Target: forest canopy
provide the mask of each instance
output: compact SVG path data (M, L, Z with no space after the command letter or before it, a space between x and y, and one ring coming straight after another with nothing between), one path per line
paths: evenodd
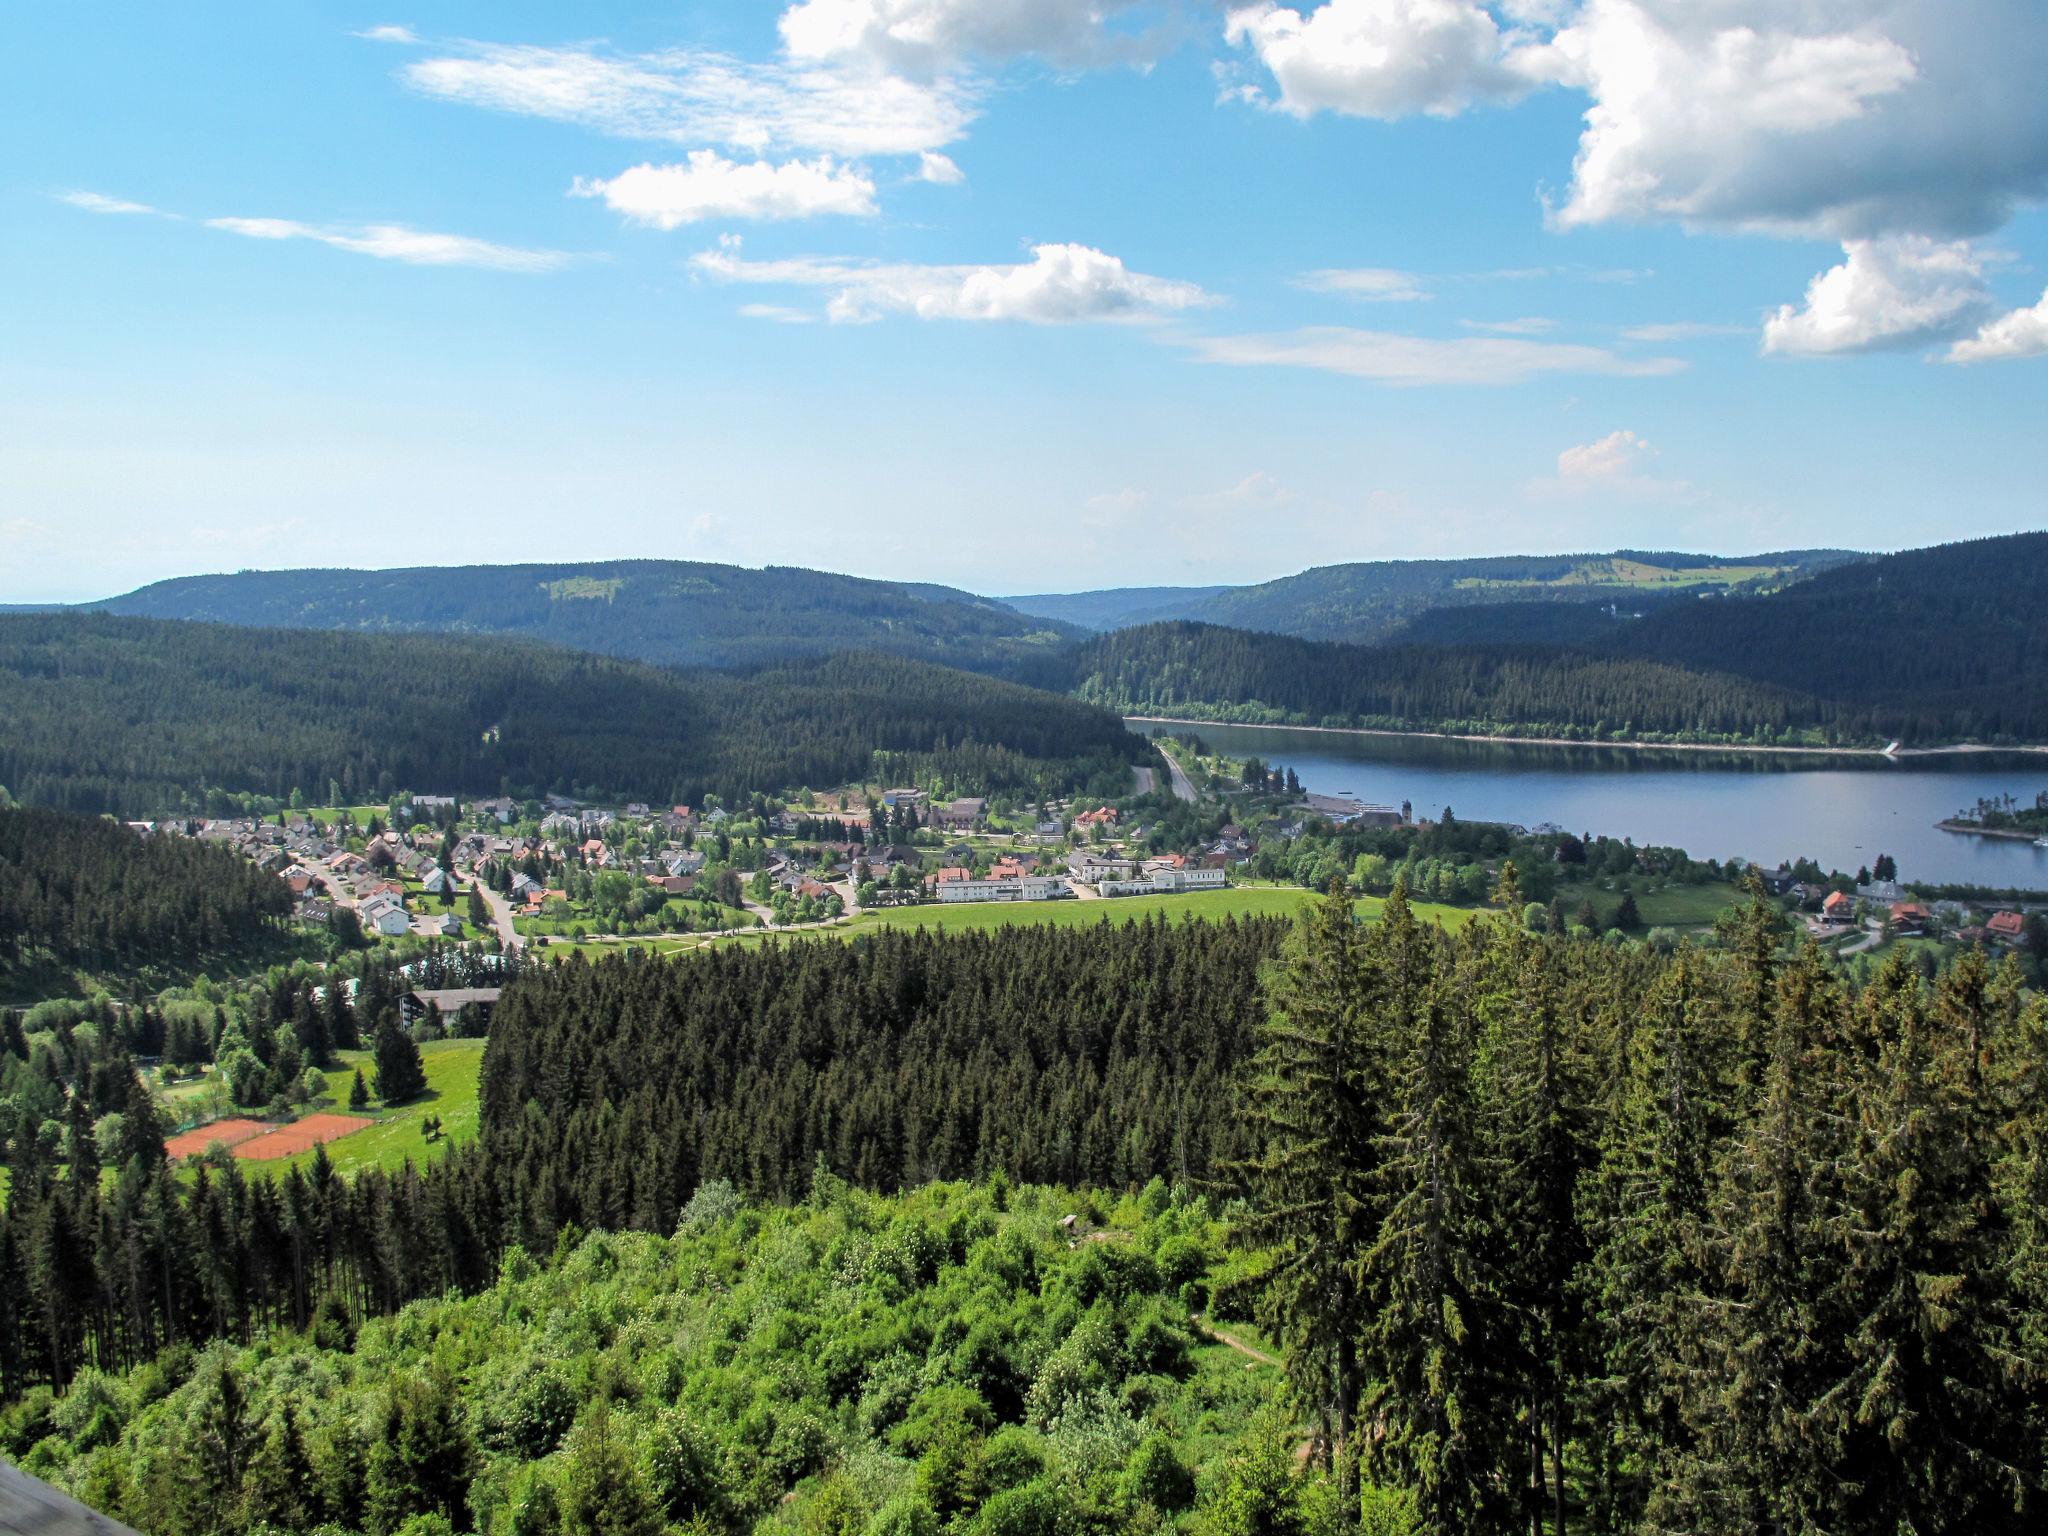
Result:
M522 642L422 635L359 635L66 614L0 616L0 780L19 800L84 812L148 816L203 807L207 789L323 802L337 783L347 800L382 800L398 790L528 795L552 792L666 804L889 775L936 775L961 791L1075 788L1104 773L1122 790L1146 747L1111 715L1085 704L993 679L887 655L847 655L793 660L748 673L677 672Z

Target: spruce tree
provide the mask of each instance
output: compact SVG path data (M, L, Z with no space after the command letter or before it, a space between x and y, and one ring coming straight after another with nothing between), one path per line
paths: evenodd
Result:
M347 1106L353 1111L360 1111L368 1106L370 1096L361 1069L357 1068L354 1073Z
M1394 1111L1375 1178L1383 1213L1372 1244L1358 1261L1367 1307L1361 1354L1371 1386L1363 1402L1377 1433L1368 1441L1373 1469L1414 1490L1418 1536L1460 1536L1503 1519L1507 1502L1498 1467L1512 1406L1499 1400L1495 1371L1507 1339L1500 1323L1493 1281L1480 1260L1484 1241L1466 1027L1430 941L1418 938L1404 899L1389 903L1379 934L1391 984L1378 1017L1392 1051ZM1412 983L1395 995L1392 975L1408 971Z
M375 1043L375 1084L378 1097L387 1105L402 1104L415 1097L425 1089L424 1070L417 1045L393 1018L387 1018L378 1031Z
M1384 1071L1363 1024L1370 986L1352 903L1340 880L1302 918L1269 990L1269 1009L1248 1074L1247 1113L1258 1139L1257 1154L1237 1171L1253 1198L1241 1235L1273 1256L1259 1301L1262 1319L1285 1345L1288 1374L1301 1401L1315 1412L1347 1498L1356 1490L1353 1416L1362 1389L1356 1348L1363 1317L1356 1270L1372 1232L1371 1176L1377 1163Z

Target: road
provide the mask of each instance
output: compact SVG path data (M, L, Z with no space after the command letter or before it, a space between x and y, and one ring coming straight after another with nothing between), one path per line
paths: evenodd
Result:
M1196 789L1172 754L1163 749L1161 754L1165 760L1170 776L1172 791L1177 798L1183 801L1192 803L1198 799Z
M516 931L509 901L486 883L473 877L468 882L469 888L481 894L492 916L493 924L505 952L509 953L522 947L523 941Z
M1141 796L1152 794L1155 787L1155 770L1149 767L1139 766L1133 768L1134 780L1134 794Z

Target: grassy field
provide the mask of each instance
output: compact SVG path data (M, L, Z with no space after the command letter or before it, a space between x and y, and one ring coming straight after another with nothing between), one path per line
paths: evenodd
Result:
M368 1111L379 1123L326 1145L329 1159L338 1172L353 1173L366 1168L397 1169L409 1158L417 1164L439 1155L447 1145L473 1139L478 1127L478 1083L484 1043L480 1038L430 1042L419 1047L429 1089L420 1098L391 1111L373 1105ZM330 1102L315 1107L345 1113L354 1070L360 1066L368 1083L374 1079L373 1062L368 1051L337 1052L337 1067L327 1074ZM244 1171L310 1167L314 1153L309 1152L271 1162L244 1162ZM430 1143L423 1137L419 1124L429 1114L440 1117L444 1138Z
M1630 881L1643 927L1700 928L1709 927L1725 908L1741 903L1742 892L1726 883L1657 885L1637 878ZM1558 893L1568 916L1589 897L1605 928L1611 924L1624 894L1610 882L1568 882L1559 884Z
M1576 587L1613 587L1643 590L1665 590L1737 585L1782 576L1787 568L1763 565L1668 568L1633 560L1609 559L1582 563L1566 575L1552 579L1511 579L1465 578L1456 583L1460 588L1504 590Z

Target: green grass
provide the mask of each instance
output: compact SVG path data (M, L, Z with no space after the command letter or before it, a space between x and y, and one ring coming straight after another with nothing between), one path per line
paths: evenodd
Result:
M369 1168L393 1171L409 1159L417 1165L439 1155L449 1145L473 1139L479 1126L478 1086L484 1043L480 1038L430 1042L419 1047L428 1086L423 1096L395 1109L385 1110L374 1102L368 1111L379 1123L326 1145L329 1160L339 1172L350 1174ZM369 1051L338 1051L336 1068L326 1074L329 1092L319 1109L350 1114L347 1103L354 1070L360 1066L368 1083L375 1077ZM283 1171L290 1167L309 1168L314 1154L310 1151L270 1162L242 1162L244 1171ZM440 1117L444 1138L431 1143L424 1139L419 1124L429 1114Z
M1459 588L1501 590L1583 587L1616 587L1643 590L1665 590L1737 585L1779 577L1789 568L1765 565L1666 568L1639 561L1610 559L1582 563L1564 576L1551 579L1526 578L1514 579L1464 578L1455 583Z
M1741 903L1742 892L1724 883L1660 885L1632 876L1629 884L1635 897L1643 928L1660 927L1688 929L1709 927L1727 907ZM1584 899L1590 898L1604 928L1611 925L1624 893L1617 887L1609 890L1602 881L1560 883L1557 894L1569 919Z

